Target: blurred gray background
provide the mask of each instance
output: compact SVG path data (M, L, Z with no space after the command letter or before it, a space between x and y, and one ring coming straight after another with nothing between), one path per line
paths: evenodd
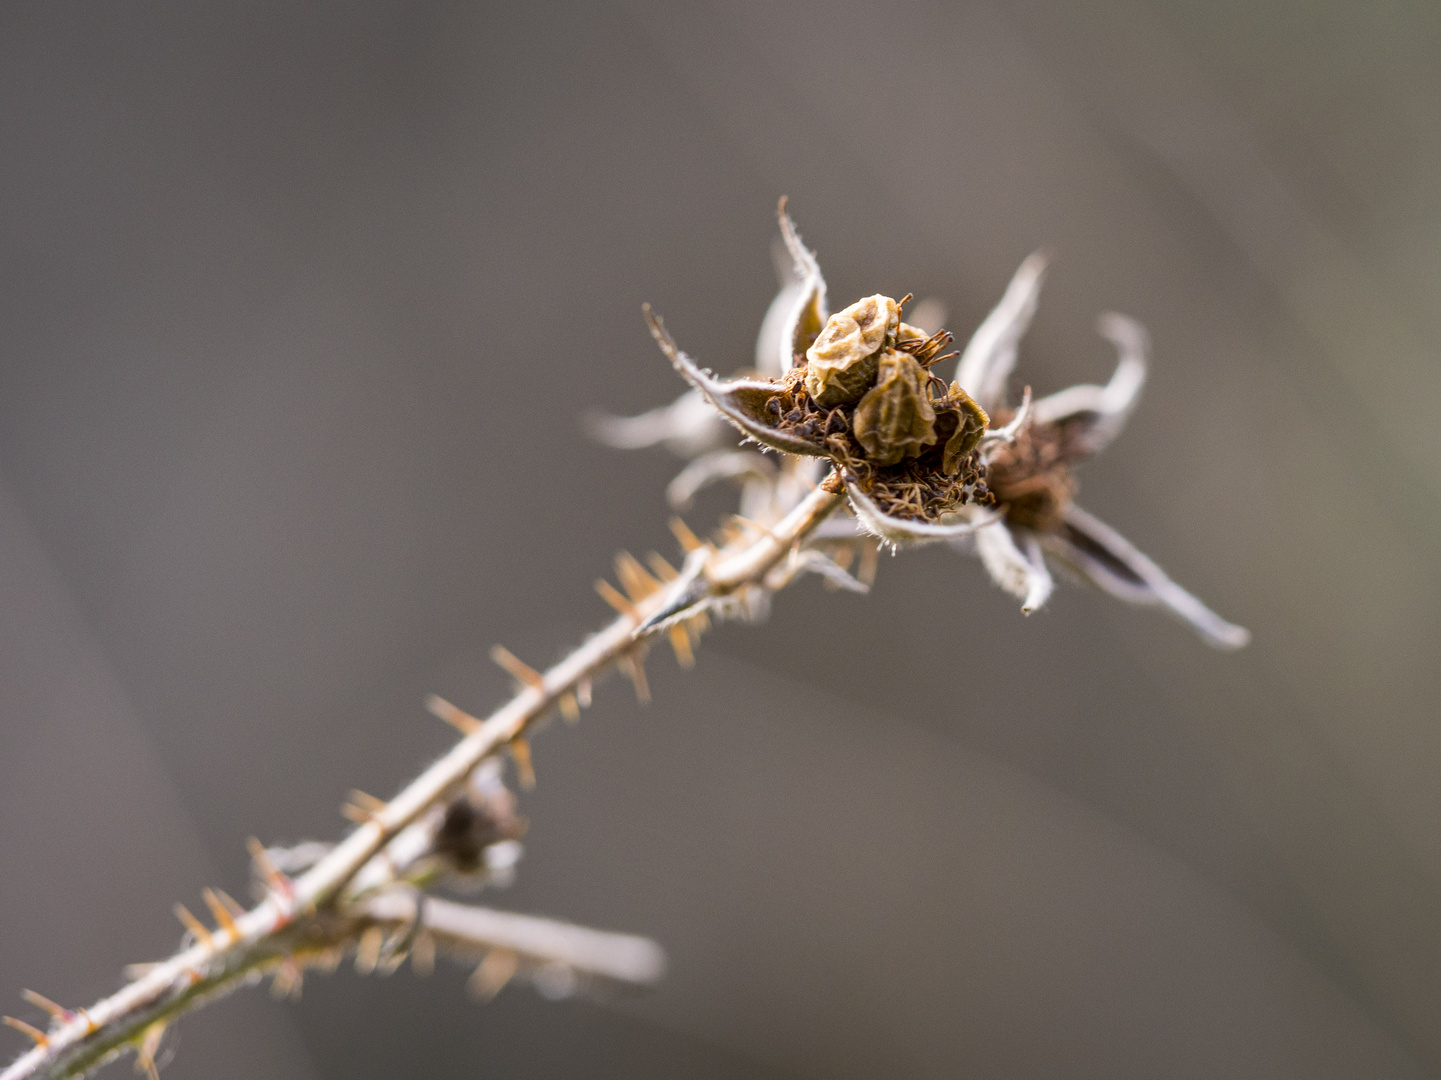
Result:
M521 881L489 902L657 937L672 957L668 982L637 1001L546 1003L521 986L484 1008L464 998L464 974L312 977L296 1007L250 991L183 1023L170 1077L1416 1077L1441 1071L1441 725L1437 715L1441 508L1441 7L1432 2L786 3L46 3L0 8L0 988L28 986L75 1006L115 988L123 963L160 958L179 938L169 907L209 883L244 892L244 838L335 837L349 787L389 794L450 740L419 704L432 689L482 713L507 691L485 653L498 640L539 666L608 616L590 588L617 548L671 550L661 489L679 462L592 446L578 421L587 409L640 412L681 390L638 318L650 299L688 349L722 372L745 365L770 294L774 200L784 192L841 305L874 290L942 297L964 339L1027 252L1045 245L1057 258L1019 373L1041 393L1106 375L1113 360L1091 323L1107 307L1143 319L1156 341L1152 381L1126 436L1082 476L1082 500L1254 637L1241 655L1212 654L1179 625L1074 587L1029 621L969 563L934 549L885 562L869 599L797 587L766 626L720 628L689 675L657 653L650 709L610 682L580 727L542 735ZM717 496L690 516L699 529L730 507Z

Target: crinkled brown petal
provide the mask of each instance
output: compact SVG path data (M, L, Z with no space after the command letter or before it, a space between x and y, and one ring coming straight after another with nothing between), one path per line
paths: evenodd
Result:
M936 440L935 423L936 415L926 392L928 374L909 354L891 350L883 354L879 362L876 385L864 395L855 410L854 433L870 459L878 465L890 465L918 455Z
M899 307L894 299L878 294L862 300L831 316L807 352L806 386L809 394L820 405L827 408L859 400L876 378L877 354L895 336L899 323Z
M989 415L956 383L952 383L947 403L960 411L961 421L945 444L942 468L947 475L955 475L965 463L971 453L979 443L989 424Z

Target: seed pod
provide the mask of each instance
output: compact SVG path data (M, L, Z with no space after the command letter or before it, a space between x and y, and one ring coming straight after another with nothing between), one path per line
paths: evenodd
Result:
M978 444L989 423L989 416L957 383L952 382L946 403L960 412L960 421L954 433L950 435L944 448L942 468L947 475L955 475Z
M806 388L817 404L826 408L855 401L864 395L875 380L880 349L893 340L899 324L899 308L893 299L878 294L866 298L831 316L812 346L807 351Z
M890 465L918 455L936 440L935 425L936 415L926 392L928 375L910 354L889 350L879 357L876 385L866 393L855 410L854 433L871 460L880 465Z

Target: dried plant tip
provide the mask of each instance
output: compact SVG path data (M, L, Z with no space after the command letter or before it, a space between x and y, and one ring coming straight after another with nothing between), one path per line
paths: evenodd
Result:
M175 903L173 910L177 918L195 938L200 943L208 948L213 946L213 938L210 931L181 903Z
M872 461L879 465L893 465L909 457L919 456L925 448L936 442L935 421L937 416L927 393L928 375L915 359L907 353L889 350L880 357L874 387L867 391L855 410L854 429L856 438Z
M482 726L482 722L477 718L463 711L453 704L437 695L432 694L427 696L425 703L427 710L435 716L455 728L463 734L471 734Z
M875 381L880 351L888 342L893 342L899 326L899 307L894 299L877 294L863 299L831 316L812 346L807 350L806 389L818 405L828 408L858 400Z
M493 661L516 679L520 684L535 690L544 690L544 680L540 673L523 662L503 646L496 644L490 651L490 656Z
M483 1001L492 1000L510 981L519 969L519 956L511 950L497 948L490 951L468 981L468 988L475 997Z
M235 922L235 915L224 901L221 894L215 890L208 887L201 890L201 895L218 926L230 936L232 940L238 938L240 933L239 929Z
M62 1022L67 1022L75 1018L76 1014L48 998L38 993L28 989L23 989L20 996L29 1003L43 1010L53 1018Z
M8 1016L0 1017L0 1022L28 1036L38 1045L42 1047L48 1046L49 1040L46 1034L27 1022Z
M384 941L384 933L379 926L370 926L361 934L357 947L355 962L355 970L363 976L373 973L379 961Z

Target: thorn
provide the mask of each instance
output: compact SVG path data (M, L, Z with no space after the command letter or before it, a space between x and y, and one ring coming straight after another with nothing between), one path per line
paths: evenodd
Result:
M584 677L577 682L576 689L577 700L582 708L589 707L592 703L592 696L593 688L591 679L588 677Z
M503 646L495 644L490 651L491 659L521 683L540 692L544 690L544 678L539 672L527 665Z
M379 961L385 935L379 926L371 926L361 934L357 948L355 962L355 970L363 976L373 973Z
M771 530L765 526L757 522L738 514L732 514L728 516L730 520L744 527L757 531L774 540L779 540Z
M458 730L463 734L471 734L482 726L482 722L439 696L431 693L426 699L426 708L435 716Z
M303 969L293 958L287 958L280 963L274 973L271 986L272 997L277 1000L299 1000L303 986Z
M341 812L346 818L359 824L364 824L372 820L386 808L387 804L384 800L375 797L357 789L352 789L349 796L349 801L341 807Z
M629 553L623 551L618 553L615 559L615 569L622 586L633 602L639 602L652 594L660 588L660 583Z
M595 582L596 591L605 601L621 614L637 619L639 615L634 606L628 599L606 580L600 579Z
M0 1022L28 1036L40 1047L49 1047L49 1037L37 1028L21 1020L8 1016L0 1017Z
M40 994L28 989L23 989L20 996L29 1003L41 1009L60 1022L66 1023L76 1018L77 1014Z
M433 936L421 930L416 936L411 949L411 961L412 969L417 976L428 976L433 972L435 964L435 944Z
M288 901L293 898L293 889L290 879L276 867L262 843L255 836L247 839L247 849L256 867L260 872L270 890Z
M644 705L649 705L651 698L642 660L637 653L631 653L622 658L621 663L634 685L638 701Z
M535 787L536 779L533 767L532 755L528 741L524 737L516 736L510 740L508 747L516 767L517 774L521 787L526 790L530 790Z
M214 888L208 891L217 898L233 919L238 919L246 913L245 908L237 901L222 889Z
M559 697L559 703L562 714L567 723L573 724L579 721L580 715L580 706L575 694L567 691Z
M213 948L213 938L210 931L181 903L175 903L173 910L175 915L191 934L202 944L208 948Z
M652 551L647 556L646 560L651 570L660 581L667 583L673 581L679 576L679 572L668 563L659 553Z
M478 998L484 1001L492 1000L509 982L518 970L520 957L510 950L497 948L490 951L468 981L468 989Z
M668 636L679 666L685 669L691 669L695 663L694 653L687 627L681 623L677 623L668 629Z
M156 1059L166 1028L165 1023L156 1023L146 1028L137 1048L135 1070L146 1074L149 1080L159 1080Z
M669 522L669 527L684 551L688 554L704 546L703 542L694 534L680 517L672 517Z
M231 912L213 888L202 888L201 894L203 899L219 927L229 935L232 942L240 938L240 932Z

